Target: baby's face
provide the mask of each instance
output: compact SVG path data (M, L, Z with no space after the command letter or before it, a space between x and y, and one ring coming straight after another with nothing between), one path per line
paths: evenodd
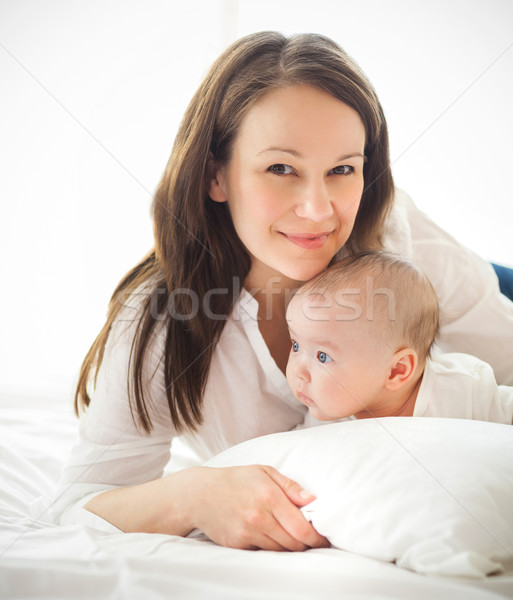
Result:
M314 417L320 420L331 420L354 415L358 418L369 417L380 412L383 387L389 373L393 352L384 341L383 326L378 317L371 318L362 310L342 308L332 298L306 294L294 296L288 308L287 317L291 338L291 348L286 372L289 385L299 401L307 406Z

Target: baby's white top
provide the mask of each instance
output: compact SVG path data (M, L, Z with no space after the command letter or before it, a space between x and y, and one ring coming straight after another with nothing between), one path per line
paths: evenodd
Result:
M436 355L432 360L428 360L425 367L422 382L416 400L413 417L458 418L497 422L498 423L513 424L513 386L497 385L492 368L486 363L470 355L458 353Z

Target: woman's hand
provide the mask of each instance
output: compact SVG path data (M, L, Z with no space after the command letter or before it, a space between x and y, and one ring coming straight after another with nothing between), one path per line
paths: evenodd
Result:
M310 502L315 498L303 490L300 485L284 476L270 466L253 465L227 468L195 467L176 472L163 478L131 487L112 489L93 497L85 506L87 510L101 517L125 532L165 533L170 535L185 536L195 528L199 528L214 541L220 545L243 549L255 549L300 551L310 548L329 546L328 540L317 533L298 509Z
M253 465L240 467L217 468L201 467L189 469L188 475L192 478L188 487L190 518L194 526L200 529L211 539L220 545L243 549L261 549L279 551L302 551L308 548L323 547L329 546L329 542L315 530L298 509L314 500L314 496L304 491L298 483L289 479L270 466Z

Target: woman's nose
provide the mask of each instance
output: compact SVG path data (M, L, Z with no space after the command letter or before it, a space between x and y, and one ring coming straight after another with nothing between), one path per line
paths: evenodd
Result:
M324 182L313 182L304 188L297 201L295 208L295 212L298 217L308 219L317 222L324 222L333 217L335 213L328 190Z

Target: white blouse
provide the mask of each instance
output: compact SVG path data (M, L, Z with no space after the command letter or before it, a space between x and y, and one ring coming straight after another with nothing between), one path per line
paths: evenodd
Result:
M188 433L178 437L170 418L165 391L163 364L164 327L158 327L149 351L146 369L153 375L148 391L153 429L149 436L134 425L127 396L128 362L136 321L137 305L126 305L113 325L89 408L80 418L78 439L62 475L53 510L56 521L65 524L78 522L101 529L116 530L111 525L82 508L94 495L109 489L143 483L162 477L164 473L191 464L198 464L229 447L253 437L293 429L304 420L306 408L295 399L284 376L275 363L258 329L256 300L243 289L214 351L204 397L204 421L196 433ZM386 227L385 248L409 258L424 270L437 291L441 310L441 333L438 344L442 352L463 352L474 355L492 365L498 383L513 385L513 303L500 293L496 276L489 264L458 243L418 209L404 192L396 191L395 203Z

